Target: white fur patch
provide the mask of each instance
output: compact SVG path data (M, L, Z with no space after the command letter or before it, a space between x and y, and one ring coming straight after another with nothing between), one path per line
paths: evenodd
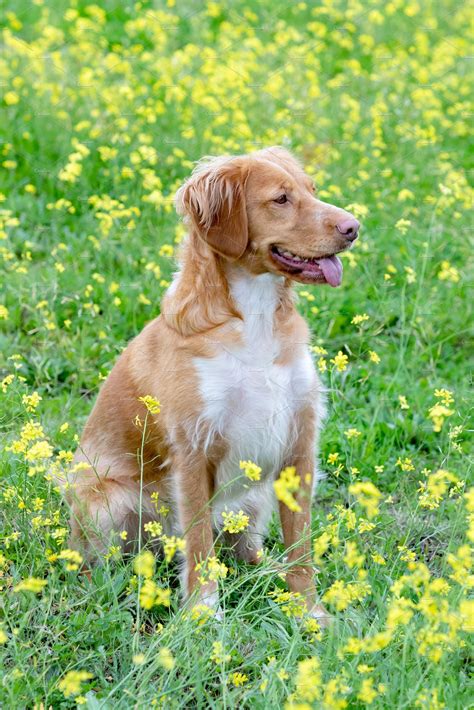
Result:
M280 471L296 437L295 414L314 386L316 375L308 349L295 343L296 358L288 365L274 364L280 354L281 343L274 333L274 314L278 305L280 277L270 274L255 276L240 268L229 275L231 292L244 321L236 320L231 325L239 330L244 344L227 348L216 343L219 353L212 358L195 358L194 363L199 376L200 393L204 403L202 419L196 432L196 439L203 445L200 434L204 423L209 432L203 446L208 446L218 433L229 443L229 451L217 470L217 493L213 503L214 517L217 526L221 521L221 512L226 509L237 511L248 507L259 512L255 533L262 535L274 503L272 483L276 474ZM262 467L262 480L259 484L243 481L239 466L239 460L250 460Z

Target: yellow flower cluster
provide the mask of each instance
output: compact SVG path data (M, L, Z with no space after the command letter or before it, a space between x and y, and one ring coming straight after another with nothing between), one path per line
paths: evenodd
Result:
M232 534L236 534L241 532L247 528L249 524L249 516L245 514L241 509L240 511L236 513L231 511L223 511L221 515L224 522L223 531L228 532Z
M299 662L295 683L295 690L289 697L284 710L302 710L307 707L311 707L314 702L320 699L322 691L322 674L319 659L316 657L312 657Z
M81 143L74 137L72 140L72 146L74 150L68 157L68 162L58 173L59 180L69 183L75 183L82 173L82 161L90 154L90 150L85 145Z
M296 467L290 466L282 470L278 479L274 483L274 488L277 499L289 508L292 512L297 512L301 511L301 507L293 495L299 490L301 478L296 473Z
M170 589L165 589L159 586L154 580L146 578L141 585L139 593L139 600L140 604L143 608L148 610L155 606L159 606L162 605L168 607L170 606L170 601L171 593Z
M89 671L68 671L63 678L59 681L58 686L59 690L67 697L80 695L82 684L86 681L94 677Z
M344 433L347 439L355 439L361 436L361 432L356 428L348 428Z
M429 473L425 481L419 481L419 503L422 508L427 508L431 510L438 508L440 503L445 495L448 491L451 484L458 484L459 480L457 476L445 470L441 469L433 473Z
M201 573L198 579L201 585L205 585L212 581L217 581L220 579L225 579L228 573L228 569L226 565L218 560L217 556L211 556L205 562L200 562L196 565L195 570Z
M25 406L27 412L34 412L38 406L42 398L36 391L30 394L26 394L22 396L22 401Z
M133 569L138 576L144 578L139 589L139 601L141 606L147 610L159 605L170 606L170 590L161 588L152 578L155 571L155 557L151 551L144 550L135 557L133 564Z
M225 652L223 643L220 641L214 641L212 647L212 652L210 657L212 662L219 666L225 665L227 663L231 660L231 655Z
M365 313L363 314L358 314L353 317L351 321L352 324L359 325L369 320L369 316Z
M341 351L338 352L330 361L335 367L337 371L342 372L346 370L349 362L348 356Z
M164 669L170 671L175 667L176 662L174 658L170 649L166 647L161 647L158 653L157 659L160 666Z
M428 410L428 417L431 419L433 427L433 431L439 433L443 426L445 419L453 415L454 411L448 406L454 402L453 394L449 390L443 389L437 389L435 392L435 397L439 400Z
M160 402L154 398L150 395L145 395L147 396L139 397L139 401L143 403L148 411L152 414L159 414L161 410Z
M460 629L467 631L472 625L472 614L474 606L468 599L461 599L458 610L453 610L448 603L447 596L450 590L449 582L441 578L433 578L427 566L422 562L408 561L408 572L400 576L391 587L392 596L388 604L385 630L364 639L350 638L345 645L344 652L350 654L375 653L384 648L395 638L399 628L413 624L418 654L427 658L434 663L439 663L446 652L452 649L459 637ZM461 584L469 583L468 572L473 558L465 545L458 550L457 555L448 555L447 560L454 571L450 578Z
M13 589L14 592L26 591L38 594L43 590L47 583L47 580L40 579L35 577L30 577L23 580L16 585Z
M403 458L399 457L396 462L396 466L398 466L401 470L406 472L415 470L415 467L411 458L407 457Z
M229 679L232 684L237 688L242 686L246 684L249 679L248 675L240 672L234 672L230 674Z
M186 548L186 543L185 539L180 537L174 536L169 536L162 534L159 538L162 544L164 553L165 561L169 563L173 558L177 552L184 552Z
M446 260L441 262L440 269L437 276L439 280L444 281L449 281L455 283L460 282L460 276L459 271Z
M357 501L364 509L369 519L375 517L379 512L379 505L382 498L382 494L372 482L368 481L359 481L349 485L349 493L355 496Z
M303 597L300 593L276 589L270 592L269 591L269 596L277 603L284 614L289 617L302 617L307 611L306 603Z
M333 606L338 611L343 611L352 603L362 600L371 593L371 585L364 581L358 581L346 583L342 580L336 580L323 595L323 601Z
M240 469L244 471L244 475L250 480L255 481L259 481L261 477L261 473L262 469L256 464L250 461L240 461Z
M61 560L65 560L67 563L65 568L69 571L73 571L77 570L83 561L82 555L78 551L69 549L65 549L61 550L57 556L57 559Z

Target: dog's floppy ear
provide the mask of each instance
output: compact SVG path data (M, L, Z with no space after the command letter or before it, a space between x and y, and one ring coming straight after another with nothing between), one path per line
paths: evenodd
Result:
M245 186L246 172L242 162L234 158L213 158L201 160L189 180L178 191L174 200L178 214L187 216L198 233L216 253L234 261L241 257L248 245L248 223L245 200Z

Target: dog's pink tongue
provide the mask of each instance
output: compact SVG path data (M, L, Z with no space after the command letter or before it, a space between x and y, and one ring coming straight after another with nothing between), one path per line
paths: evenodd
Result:
M318 259L318 263L323 273L326 280L333 288L341 285L343 269L341 261L335 254L334 256Z

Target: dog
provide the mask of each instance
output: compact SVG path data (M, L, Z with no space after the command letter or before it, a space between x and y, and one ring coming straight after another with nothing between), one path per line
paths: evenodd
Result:
M341 285L342 266L337 254L351 247L358 235L359 223L349 212L316 199L313 182L293 155L284 148L273 147L245 155L202 159L175 196L175 206L189 228L183 243L179 269L163 299L161 313L124 350L101 389L74 458L74 474L65 489L71 509L71 546L81 550L89 562L104 555L118 531L127 530L130 540L142 534L145 521L159 520L166 532L184 537L186 543L182 576L183 596L215 608L218 604L217 581L203 579L199 567L214 555L215 532L223 528L222 512L242 510L249 518L247 529L230 537L236 557L257 565L270 516L276 504L274 482L285 467L293 467L300 481L295 506L278 503L288 565L286 579L290 590L301 595L308 611L323 622L327 616L316 595L310 538L312 492L317 475L316 459L318 435L324 415L324 395L308 348L309 332L305 321L295 308L292 283ZM240 467L240 461L254 461L261 470L259 481L248 481ZM151 414L141 398L149 395L160 402L160 412ZM167 510L167 514L157 513L156 496Z

